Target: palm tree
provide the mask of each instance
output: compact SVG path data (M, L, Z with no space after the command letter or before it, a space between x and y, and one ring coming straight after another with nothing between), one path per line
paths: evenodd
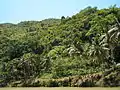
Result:
M109 48L107 47L107 43L102 41L101 40L101 36L100 38L96 37L95 36L93 42L92 40L92 44L93 45L89 46L88 50L89 48L88 55L94 57L92 58L96 58L93 60L97 63L101 63L106 59L109 57L108 50L109 52Z
M106 42L108 45L109 50L110 48L109 53L110 57L113 58L114 58L113 54L114 52L113 51L115 47L119 46L120 30L120 24L117 18L115 18L116 22L116 25L115 25L103 35L101 36L102 40L101 42Z

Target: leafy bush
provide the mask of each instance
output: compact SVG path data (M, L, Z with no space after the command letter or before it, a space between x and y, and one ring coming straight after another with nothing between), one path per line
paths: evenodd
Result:
M100 86L111 87L115 86L113 87L118 86L120 86L120 67L118 66L113 67L115 68L109 69L109 70L104 72L102 77L99 81L98 83L97 81L97 85Z

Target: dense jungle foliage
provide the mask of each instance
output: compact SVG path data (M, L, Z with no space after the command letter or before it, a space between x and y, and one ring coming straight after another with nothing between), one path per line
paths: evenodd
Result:
M119 67L120 59L120 8L114 5L108 8L101 9L97 9L97 7L87 7L71 17L66 17L62 16L61 19L56 19L52 18L39 21L26 21L15 24L8 23L0 24L0 87L7 86L64 86L120 86L120 71ZM86 76L85 80L83 79L79 79L83 76ZM106 76L104 74L109 71L110 71ZM90 78L86 77L87 74ZM64 78L66 80L61 79L59 78ZM111 67L113 69L111 72ZM69 78L74 78L73 80ZM42 81L45 80L45 82ZM114 83L113 81L114 78ZM112 84L107 84L110 83Z

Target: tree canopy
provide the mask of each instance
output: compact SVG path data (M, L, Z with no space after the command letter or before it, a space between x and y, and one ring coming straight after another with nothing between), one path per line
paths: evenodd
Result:
M21 22L17 24L6 23L4 24L0 24L0 86L4 86L8 85L13 82L17 81L21 81L22 83L27 84L31 83L31 81L37 78L44 79L48 79L52 78L53 79L77 75L84 75L96 73L103 71L112 67L116 64L120 62L120 8L119 8L115 6L111 6L111 7L103 9L97 9L97 7L88 7L82 10L78 13L77 14L72 16L73 17L66 17L62 16L61 19L55 19L53 18L47 19L40 21L27 21Z

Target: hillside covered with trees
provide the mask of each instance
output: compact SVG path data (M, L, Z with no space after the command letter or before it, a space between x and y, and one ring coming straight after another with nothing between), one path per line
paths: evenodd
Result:
M15 24L8 23L0 24L0 87L9 86L120 86L120 69L119 65L120 61L120 8L114 5L108 8L101 9L97 9L97 7L87 7L71 17L66 17L62 16L61 19L56 19L52 18L39 21L26 21Z

